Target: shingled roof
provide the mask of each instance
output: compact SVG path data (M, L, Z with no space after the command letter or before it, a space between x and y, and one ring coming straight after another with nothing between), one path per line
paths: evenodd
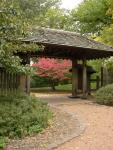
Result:
M113 47L108 46L106 45L95 41L82 36L77 34L78 33L66 31L53 29L37 28L36 30L35 28L31 34L31 36L25 39L24 38L24 42L36 42L37 44L41 44L45 46L45 50L42 52L40 52L36 55L51 57L56 57L73 58L83 59L84 57L88 59L104 58L105 57L113 56Z

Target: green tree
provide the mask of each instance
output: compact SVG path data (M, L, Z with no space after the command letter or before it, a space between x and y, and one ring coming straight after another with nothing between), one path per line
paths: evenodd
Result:
M99 34L101 30L103 30L104 27L108 26L113 23L113 20L110 13L108 13L109 8L110 9L112 2L111 4L111 0L86 0L82 2L77 9L73 9L71 13L73 19L73 23L75 26L75 30L76 28L77 32L79 32L83 34L87 33L88 34Z
M62 9L58 8L60 7L57 7L53 8L48 9L48 11L47 11L42 22L42 26L51 28L64 29L65 29L68 21L68 12L66 10Z
M71 21L72 21L71 26L72 24L72 30L74 30L84 35L89 36L91 37L89 38L93 38L96 40L106 44L111 45L113 46L113 0L84 0L78 7L77 9L73 9L70 15ZM89 64L93 66L99 74L100 72L100 68L104 62L107 66L112 68L112 58L109 59L104 61L105 60L100 60L90 61Z
M34 44L27 45L18 40L21 38L24 38L28 33L33 26L34 25L40 25L40 23L37 23L37 19L41 17L41 15L44 15L48 9L55 5L58 5L58 0L31 0L33 1L25 0L1 0L0 5L0 64L9 70L14 71L23 72L25 73L30 71L30 68L26 66L22 66L21 63L21 59L19 58L20 57L13 54L21 51L38 50L39 50L38 46L37 46Z

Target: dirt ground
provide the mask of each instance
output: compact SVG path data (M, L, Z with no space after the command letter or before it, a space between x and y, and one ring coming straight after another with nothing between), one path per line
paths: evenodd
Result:
M36 94L34 95L40 98L50 103L49 104L57 106L59 108L68 112L77 114L81 120L83 120L86 126L86 130L85 131L82 135L77 138L74 138L74 139L70 141L65 143L54 150L113 150L113 107L104 106L96 104L90 101L78 99L72 99L68 98L68 95L62 94Z
M45 144L46 142L50 142L50 144L52 140L52 145L58 143L56 147L56 144L54 150L109 150L113 150L113 107L111 107L99 105L90 100L72 99L69 98L69 94L63 94L41 93L34 93L31 95L35 95L39 99L43 101L47 101L50 105L59 110L56 121L55 126L46 132L42 135L33 137L29 137L21 140L13 141L8 145L7 150L43 150L48 150L48 149ZM82 131L84 132L78 132L81 134L77 134L80 136L74 136L72 137L77 137L70 140L65 140L64 144L62 144L58 141L62 141L65 137L65 136L62 135L70 136L73 132L75 133L81 128L76 128L77 122L76 118L72 119L71 118L69 114L76 115L79 121L80 120L83 125L84 123L85 130ZM40 147L40 142L43 146ZM49 148L49 150L53 150L54 149ZM46 135L47 132L47 137Z

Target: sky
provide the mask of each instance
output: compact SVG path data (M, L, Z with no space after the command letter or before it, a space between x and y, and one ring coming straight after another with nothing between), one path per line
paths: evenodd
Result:
M62 7L61 5L62 8L71 9L76 8L74 7L78 6L78 4L79 4L84 0L62 0Z

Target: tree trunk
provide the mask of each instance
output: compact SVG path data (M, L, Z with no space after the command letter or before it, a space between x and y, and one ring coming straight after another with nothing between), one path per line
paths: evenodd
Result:
M55 88L55 84L52 80L51 82L51 87L53 92L54 91L57 90Z

